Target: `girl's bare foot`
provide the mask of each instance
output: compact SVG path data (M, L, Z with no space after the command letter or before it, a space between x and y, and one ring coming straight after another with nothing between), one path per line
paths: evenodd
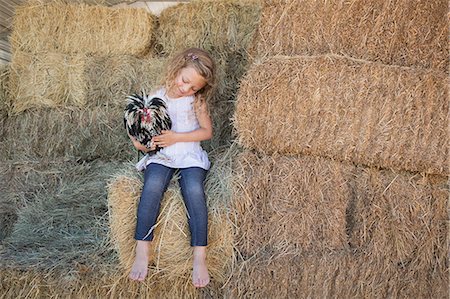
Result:
M128 277L132 280L139 281L143 281L147 275L148 269L149 255L148 257L149 250L149 246L150 242L148 241L143 241L137 240L135 260L130 273Z
M192 278L193 284L194 286L199 288L204 287L209 283L210 279L207 267L206 258L206 246L195 246L193 250L193 269Z

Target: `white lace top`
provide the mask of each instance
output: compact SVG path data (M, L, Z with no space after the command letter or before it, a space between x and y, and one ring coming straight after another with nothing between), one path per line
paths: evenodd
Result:
M170 146L165 147L152 156L146 155L136 164L136 168L142 172L149 163L156 163L164 165L168 167L175 168L200 167L206 170L210 169L210 162L207 154L202 148L200 142L178 142ZM194 96L182 97L183 98L172 99L167 96L165 88L161 88L152 95L161 98L166 104L168 108L168 112L172 122L172 131L182 133L194 131L200 127L194 111Z

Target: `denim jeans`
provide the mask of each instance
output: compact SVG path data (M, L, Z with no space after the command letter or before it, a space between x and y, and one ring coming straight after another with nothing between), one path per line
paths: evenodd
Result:
M153 229L159 213L162 198L176 169L168 167L155 163L151 163L146 167L144 175L144 185L138 207L137 216L137 222L135 235L135 239L149 241L153 240ZM204 190L204 182L207 171L199 167L191 167L189 168L181 168L179 183L184 202L188 213L188 221L191 234L191 246L207 246L208 216Z

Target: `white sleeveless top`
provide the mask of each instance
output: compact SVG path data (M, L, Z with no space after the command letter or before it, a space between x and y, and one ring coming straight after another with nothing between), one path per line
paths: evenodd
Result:
M200 142L179 142L164 148L152 156L146 155L136 164L136 168L141 171L145 169L148 164L153 163L161 164L168 167L175 168L199 167L208 170L210 167L210 162L207 154L202 148ZM161 88L152 95L160 98L165 102L168 108L168 113L172 122L172 131L180 133L190 132L200 128L193 106L194 102L194 96L190 96L172 99L167 96L165 88Z

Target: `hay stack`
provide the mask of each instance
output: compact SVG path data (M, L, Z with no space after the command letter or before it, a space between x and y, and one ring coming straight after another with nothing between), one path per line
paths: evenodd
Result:
M149 92L158 85L162 75L162 70L165 60L156 58L143 59L128 55L115 55L90 57L82 54L71 55L55 53L49 53L38 55L31 55L24 52L16 52L13 58L11 81L11 92L14 97L12 111L16 114L31 108L54 107L60 108L75 107L82 108L100 106L125 107L125 96L144 88Z
M2 122L7 115L10 108L11 103L11 99L9 90L8 85L9 85L10 71L10 66L8 65L0 65L0 123Z
M260 8L256 3L252 2L245 4L232 1L220 0L222 1L197 1L190 3L182 3L164 10L159 17L159 22L160 26L157 32L157 45L162 54L172 54L186 48L193 47L197 47L202 48L212 53L215 58L225 57L234 52L248 49L253 37L257 24L259 18Z
M350 238L351 246L377 257L382 256L403 267L407 266L420 269L425 264L431 264L431 261L436 260L436 272L446 271L446 253L448 249L447 239L448 229L448 213L447 206L449 195L448 177L400 173L370 169L358 168L354 181L355 195L354 216Z
M179 188L174 179L163 197L160 213L155 230L155 238L152 243L150 269L148 281L150 284L155 279L170 282L170 287L164 294L172 294L184 290L185 294L194 295L197 291L191 286L192 250L189 243L190 239L190 234L187 222L186 212ZM208 199L209 226L208 243L208 267L213 283L207 288L208 292L222 292L221 288L230 274L233 260L233 236L231 223L227 216L227 204L230 197L228 180L231 173L230 150L220 160L216 161L207 178L205 191ZM110 215L111 237L116 246L123 271L128 272L133 262L135 241L133 237L135 226L137 205L142 187L141 178L133 172L127 171L119 173L110 183L108 189L108 196Z
M19 211L11 233L4 241L2 250L0 254L0 268L5 269L34 269L38 271L53 270L57 269L70 275L67 270L78 265L84 265L85 271L101 273L103 265L109 259L114 259L105 237L107 226L106 214L107 210L106 201L106 181L111 174L117 172L123 165L116 163L97 163L76 165L67 163L40 169L43 173L33 174L40 179L47 179L53 177L56 181L52 187L52 183L46 182L46 189L36 190L30 194ZM31 184L38 184L30 176ZM2 202L4 198L6 194L2 194ZM12 194L16 199L18 195Z
M257 256L242 263L240 270L235 272L229 286L231 297L236 298L384 298L388 297L399 298L448 298L448 279L444 273L434 273L432 267L420 269L408 266L403 268L388 260L381 257L374 259L363 254L343 251L322 255L311 255L307 256L291 255L279 255L275 252Z
M238 156L235 173L233 202L236 208L236 246L241 258L236 265L230 287L232 297L244 297L261 298L273 297L320 298L324 297L353 298L403 297L425 298L448 295L447 258L448 244L447 201L449 194L447 177L372 169L315 157L295 157L258 155L247 151Z
M444 72L448 72L448 43L447 38L449 34L447 22L448 2L444 0L420 1L399 0L386 2L382 0L333 1L297 0L266 0L262 10L261 20L254 46L254 54L260 57L278 55L314 55L332 53L351 56L355 58L397 65L439 69Z
M274 57L264 63L253 65L245 78L241 83L235 116L235 123L241 144L267 154L279 153L286 155L297 155L302 154L328 157L366 165L447 175L449 171L448 166L448 78L442 73L431 70L418 70L358 61L333 55L318 56Z
M143 9L128 8L122 9L116 9L99 6L91 6L84 4L67 4L61 1L43 1L36 0L26 2L24 5L17 7L13 21L13 30L11 36L11 43L13 52L20 51L31 53L38 53L53 52L70 54L75 53L103 55L116 54L143 55L149 51L154 31L155 17Z
M38 56L16 51L13 57L11 80L11 92L14 96L13 101L13 113L21 112L29 108L46 107L61 107L66 106L85 107L87 100L85 93L87 89L87 79L83 74L86 68L87 58L85 55L75 55L71 56L57 53L47 53Z
M285 253L322 252L339 249L347 247L346 209L352 193L347 184L351 177L354 167L350 165L344 165L315 157L307 157L297 158L278 156L259 156L250 152L245 152L238 156L236 170L233 180L234 184L234 199L238 223L237 248L245 257L266 250L273 250Z
M130 142L123 125L123 111L104 107L97 107L89 110L71 109L59 110L55 109L39 110L31 110L5 120L5 137L0 142L0 148L3 154L0 160L33 161L42 160L54 160L91 161L99 158L105 161L124 161L137 158L136 151Z

